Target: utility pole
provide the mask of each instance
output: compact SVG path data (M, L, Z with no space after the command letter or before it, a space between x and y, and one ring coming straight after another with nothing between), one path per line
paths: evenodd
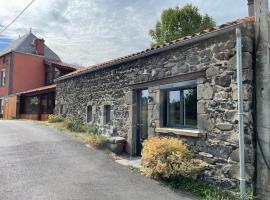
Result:
M255 0L255 10L256 46L256 112L256 119L257 145L257 192L259 199L265 200L270 198L270 171L269 167L270 161L270 72L269 33L269 17L268 0Z

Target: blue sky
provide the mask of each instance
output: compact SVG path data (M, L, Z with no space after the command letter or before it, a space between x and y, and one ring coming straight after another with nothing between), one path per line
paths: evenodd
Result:
M88 65L97 63L133 52L142 50L150 46L151 39L148 34L149 30L153 27L164 9L178 5L182 6L187 3L191 3L199 8L202 14L208 13L219 24L231 21L247 16L247 0L153 0L74 0L70 1L64 0L36 0L32 5L5 33L4 39L0 37L0 49L12 39L15 39L29 31L30 27L32 27L34 34L45 39L46 44L58 54L62 59L62 61L77 64ZM32 0L0 0L0 25L6 25Z

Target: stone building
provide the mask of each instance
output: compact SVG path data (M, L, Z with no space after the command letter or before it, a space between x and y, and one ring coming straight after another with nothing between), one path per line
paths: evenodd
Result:
M237 182L239 165L238 149L237 110L236 54L236 36L235 31L236 27L240 27L242 32L243 45L243 72L245 128L247 180L251 183L254 176L254 150L252 108L253 96L253 69L252 64L254 33L254 17L248 17L243 19L219 26L188 37L183 38L164 45L94 66L67 75L57 80L56 110L61 114L76 116L88 124L96 126L102 135L120 135L127 139L126 151L133 155L140 155L143 140L156 133L169 136L178 137L185 141L198 157L208 162L209 166L205 173L205 180L218 182L229 187L235 187Z

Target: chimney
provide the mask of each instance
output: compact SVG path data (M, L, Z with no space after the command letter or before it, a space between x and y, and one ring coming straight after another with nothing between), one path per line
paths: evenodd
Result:
M255 5L254 4L254 0L248 0L248 10L249 16L254 16L255 14L254 12L255 8L254 10Z
M38 37L35 41L36 49L37 54L40 55L44 55L44 48L45 44L44 46L45 40L43 39L38 39Z

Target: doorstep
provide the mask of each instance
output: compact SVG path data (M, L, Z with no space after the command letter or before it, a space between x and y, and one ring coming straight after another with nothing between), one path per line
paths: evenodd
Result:
M128 167L139 168L141 165L141 157L133 157L129 155L114 155L112 156L111 154L111 156L115 162L116 162L121 165Z

